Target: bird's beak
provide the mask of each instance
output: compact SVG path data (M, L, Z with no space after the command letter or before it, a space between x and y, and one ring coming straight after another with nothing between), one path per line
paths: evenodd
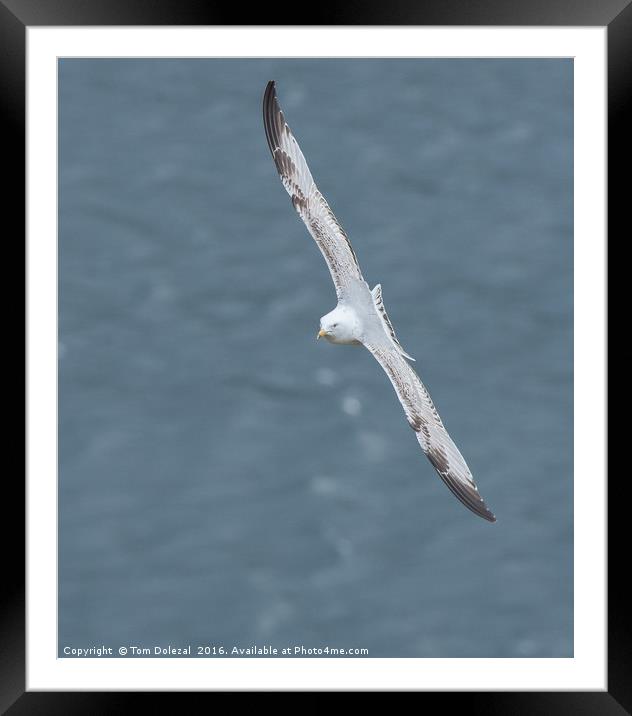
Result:
M316 337L318 341L318 339L327 335L327 333L324 329L320 329Z

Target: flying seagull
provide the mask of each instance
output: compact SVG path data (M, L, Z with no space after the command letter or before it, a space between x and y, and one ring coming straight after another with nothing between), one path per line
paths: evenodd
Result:
M346 234L315 184L304 156L286 121L278 103L274 80L267 83L263 99L263 119L268 144L282 183L290 196L292 203L324 257L333 279L337 296L337 307L321 318L318 335L335 344L360 344L369 350L387 374L403 407L408 422L415 433L422 449L441 478L456 497L474 513L491 522L497 520L482 498L463 457L447 432L426 388L408 362L413 359L403 349L397 338L384 306L380 283L371 290L362 275L356 255Z

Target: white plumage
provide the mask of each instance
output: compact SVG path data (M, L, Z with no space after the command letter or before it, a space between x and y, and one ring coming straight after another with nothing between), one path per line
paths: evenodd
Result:
M291 198L294 207L306 225L324 257L332 276L338 301L336 308L321 318L319 335L334 343L364 345L376 359L388 376L402 405L409 424L415 432L422 449L442 479L457 498L476 514L491 522L496 519L481 497L464 459L445 428L427 390L406 359L414 360L402 349L386 312L379 283L372 292L363 277L354 251L349 240L314 181L304 156L285 119L277 100L275 83L271 81L266 88L263 100L263 117L268 144L283 184Z

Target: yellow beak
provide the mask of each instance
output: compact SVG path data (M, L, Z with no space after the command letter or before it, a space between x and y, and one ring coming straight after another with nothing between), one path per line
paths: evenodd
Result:
M317 335L317 340L322 337L326 336L327 334L327 333L324 329L320 329Z

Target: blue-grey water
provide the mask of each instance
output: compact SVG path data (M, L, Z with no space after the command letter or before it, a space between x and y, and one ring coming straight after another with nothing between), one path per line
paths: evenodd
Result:
M572 60L69 60L59 62L59 651L96 645L156 647L257 645L366 648L372 657L561 657L573 654L572 275L572 75ZM261 120L261 95L268 79L276 79L280 101L323 192L348 233L370 285L380 282L391 320L499 522L491 525L467 511L450 493L421 452L386 376L366 350L314 341L320 316L333 308L336 295L321 255L291 206L269 155Z

